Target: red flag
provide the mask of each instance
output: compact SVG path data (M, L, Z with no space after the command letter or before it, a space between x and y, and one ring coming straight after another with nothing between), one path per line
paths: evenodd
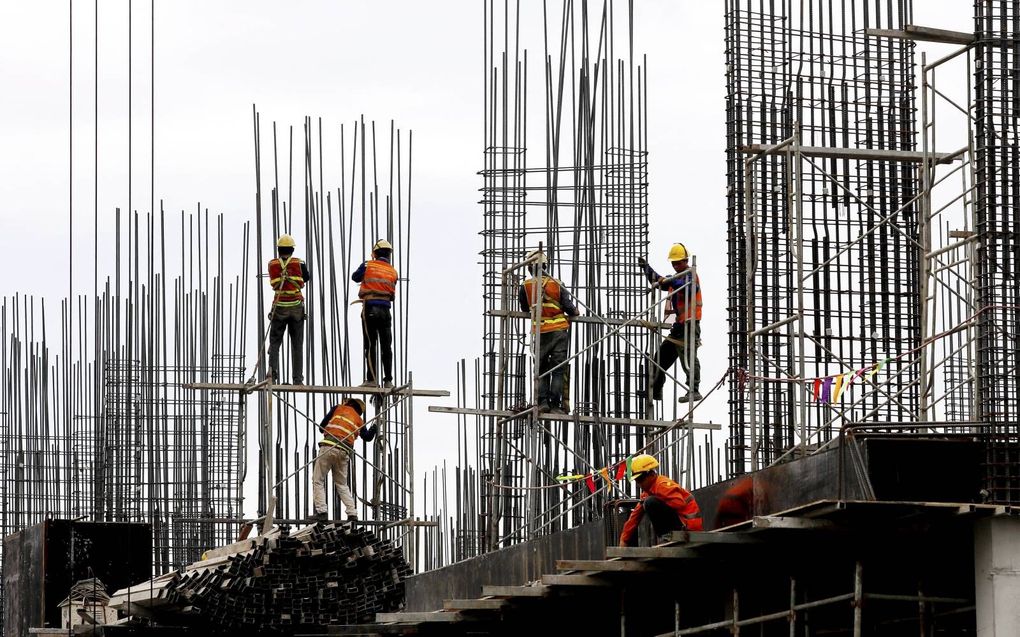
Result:
M821 396L822 380L818 378L815 378L813 386L813 394L816 400L821 400Z
M585 482L588 488L591 493L595 493L596 489L595 480L594 482L593 474L589 474L585 476Z
M626 471L626 462L621 462L616 465L615 472L615 480L621 480L625 477Z

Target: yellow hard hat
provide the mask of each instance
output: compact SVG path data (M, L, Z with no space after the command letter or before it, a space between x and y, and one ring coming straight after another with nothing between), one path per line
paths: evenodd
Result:
M632 479L633 479L646 472L657 468L659 465L658 461L652 456L648 454L640 454L631 459L631 465Z
M680 261L688 259L688 253L686 247L681 243L677 243L672 246L669 252L668 260L672 262L676 261Z
M362 399L356 398L350 398L346 401L349 405L357 407L362 415L366 414L365 413L366 407L366 403Z
M296 244L292 236L288 234L284 234L279 237L277 243L277 247L286 248L294 248Z
M373 246L372 251L375 252L381 249L386 249L393 250L392 245L388 241L384 239L379 239Z

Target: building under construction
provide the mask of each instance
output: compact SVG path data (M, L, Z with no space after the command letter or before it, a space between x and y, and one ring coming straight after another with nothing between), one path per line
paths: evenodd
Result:
M671 79L649 75L635 3L596 1L535 6L483 0L484 152L479 159L483 321L480 358L457 364L457 388L434 388L409 370L412 136L365 120L338 126L307 117L299 127L265 123L253 108L255 214L238 230L205 209L117 213L116 278L94 281L94 294L60 301L57 339L41 298L6 296L1 313L4 389L0 426L5 636L59 625L58 598L72 604L74 583L101 578L122 618L103 630L268 630L292 634L512 634L566 630L619 635L1012 635L1020 633L1020 526L1014 506L1020 505L1020 241L1018 152L1020 0L974 0L973 22L950 30L914 24L911 0L725 0L725 138L718 169L726 172L728 358L724 377L702 379L703 400L677 404L690 385L679 365L668 370L664 401L652 400L657 351L670 326L666 296L650 289L635 261L650 244L648 85ZM266 384L264 267L274 238L285 231L306 237L300 251L319 279L306 297L305 386ZM358 526L306 525L320 414L344 396L368 396L381 438L356 448L350 479L361 514ZM358 388L360 331L344 310L358 295L348 276L379 236L394 242L401 287L394 309L395 389ZM578 303L566 365L568 415L540 412L533 318L517 306L520 286L536 248ZM705 527L657 539L642 525L640 546L618 546L621 525L639 495L626 477L630 457L655 454L662 473L694 491ZM413 427L426 399L428 419L456 422L456 460L416 475ZM129 550L114 561L92 536L122 533ZM51 537L70 555L67 566L35 563ZM726 401L726 423L703 422L704 401ZM26 611L27 584L49 580L44 600ZM224 242L241 236L241 262L226 263ZM917 51L918 42L941 44L939 58ZM257 506L245 498L245 484L258 485Z

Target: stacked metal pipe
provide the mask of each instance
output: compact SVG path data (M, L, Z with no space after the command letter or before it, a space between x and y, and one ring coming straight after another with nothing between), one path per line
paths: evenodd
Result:
M404 578L412 572L400 550L366 530L348 525L328 523L303 528L292 534L286 529L209 553L209 557L183 569L116 593L110 605L140 617L148 617L162 623L200 624L222 628L256 627L287 632L295 627L373 622L376 612L389 612L402 609L404 601Z

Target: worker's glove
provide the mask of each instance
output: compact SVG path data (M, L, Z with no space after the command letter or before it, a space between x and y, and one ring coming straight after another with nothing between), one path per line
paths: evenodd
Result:
M647 265L647 261L646 260L643 256L639 256L638 258L637 256L637 262L639 266L643 268Z

